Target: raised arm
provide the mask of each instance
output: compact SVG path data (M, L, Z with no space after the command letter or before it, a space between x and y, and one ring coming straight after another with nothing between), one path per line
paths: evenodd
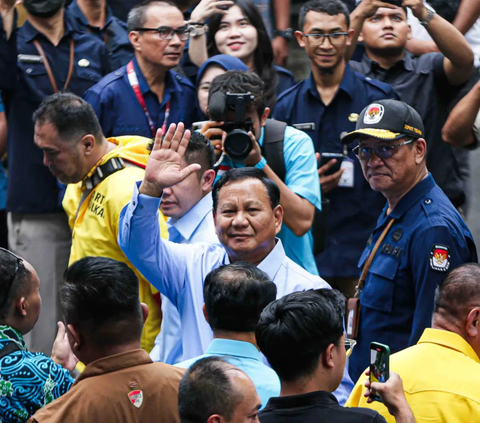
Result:
M462 34L466 34L477 20L480 16L480 0L462 0L454 20L453 24Z
M0 0L0 13L2 20L2 25L7 37L9 40L13 30L14 25L14 21L15 9L16 0Z
M473 69L473 53L470 46L460 31L447 21L437 14L434 14L426 29L438 47L439 51L445 56L444 63L444 69L449 82L453 85L461 85L469 79ZM403 5L410 8L414 16L422 22L426 19L429 13L422 0L404 0Z

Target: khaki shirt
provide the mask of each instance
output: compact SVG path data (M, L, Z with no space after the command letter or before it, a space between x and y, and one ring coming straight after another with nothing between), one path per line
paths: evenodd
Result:
M177 403L178 387L184 370L162 363L154 363L146 352L142 350L135 350L107 357L94 361L88 365L72 387L67 393L50 404L39 410L35 414L28 422L32 423L49 422L89 423L100 422L142 422L172 423L179 422Z

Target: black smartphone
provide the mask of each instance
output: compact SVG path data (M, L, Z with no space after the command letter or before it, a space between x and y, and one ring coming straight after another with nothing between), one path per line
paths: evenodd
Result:
M369 378L371 383L376 382L385 383L389 378L389 364L390 350L389 346L379 343L375 342L371 342L370 347L370 373ZM382 402L381 397L377 394L370 394L370 397L372 400Z
M325 175L330 175L340 170L342 162L345 157L343 154L339 153L331 153L323 152L325 153L321 153L321 157L319 165L319 167L321 167L328 163L331 160L336 158L337 162L329 169Z
M402 0L383 0L384 2L400 7L402 7Z

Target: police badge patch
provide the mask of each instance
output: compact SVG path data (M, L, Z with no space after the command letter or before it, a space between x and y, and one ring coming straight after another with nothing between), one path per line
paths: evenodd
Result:
M137 408L140 408L143 402L143 392L140 390L135 390L128 393L128 395L129 399L133 405Z
M430 265L431 269L436 271L445 272L449 270L450 264L450 251L449 247L442 245L438 245L434 244L431 249L430 258Z

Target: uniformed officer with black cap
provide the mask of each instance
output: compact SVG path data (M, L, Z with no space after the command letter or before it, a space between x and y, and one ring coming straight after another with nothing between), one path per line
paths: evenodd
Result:
M346 144L358 139L360 144L354 150L360 162L364 176L374 191L381 192L388 200L357 266L362 272L357 289L361 308L349 307L349 318L358 310L359 321L357 339L358 348L350 359L350 375L355 381L369 362L369 345L372 340L389 345L393 353L415 344L425 328L431 325L435 289L451 270L463 263L477 262L476 248L471 233L462 218L427 170L425 159L427 149L423 123L418 113L404 102L393 100L380 100L364 108L358 119L355 130L344 137L342 142ZM347 332L354 332L355 321L347 319Z

